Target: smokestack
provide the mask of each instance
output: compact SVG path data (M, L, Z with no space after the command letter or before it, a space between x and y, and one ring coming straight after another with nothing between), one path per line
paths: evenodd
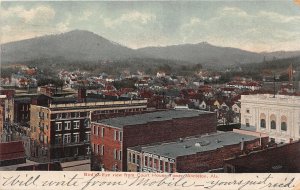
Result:
M86 89L82 88L79 88L78 91L77 101L81 103L82 102L86 102Z
M261 133L260 134L260 138L259 145L262 146L262 142Z
M241 141L241 151L244 151L244 138L242 138Z

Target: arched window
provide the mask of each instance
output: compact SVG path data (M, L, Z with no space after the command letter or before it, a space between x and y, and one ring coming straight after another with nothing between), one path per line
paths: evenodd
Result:
M276 117L273 113L270 117L270 122L271 120L270 125L271 130L272 129L276 129Z
M266 128L266 123L265 119L261 119L260 124L261 129L262 128Z
M276 129L276 123L273 119L271 122L271 129Z
M260 127L262 128L266 128L266 115L263 113L261 113L260 116Z
M281 130L283 131L287 131L287 117L285 116L281 116Z
M281 130L283 131L287 131L287 126L286 122L281 122Z

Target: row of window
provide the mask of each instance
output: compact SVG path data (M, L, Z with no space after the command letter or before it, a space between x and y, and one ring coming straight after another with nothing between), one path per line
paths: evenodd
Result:
M174 168L174 163L170 163L165 161L153 158L146 156L144 156L144 167L152 168L156 170L159 170L163 172L167 172L172 173Z
M105 152L104 149L104 145L96 144L92 144L92 147L94 154L98 155L102 155L103 156ZM113 149L115 150L113 150L114 158L116 160L120 160L121 162L122 158L122 150Z
M99 127L95 125L93 127L93 134L99 136L101 136L103 138L105 135L105 128L103 127ZM114 130L114 140L117 141L117 140L121 142L123 138L123 132L118 130Z
M165 161L161 160L146 156L144 156L144 158L143 163L144 167L152 168L156 170L159 170L163 172L168 172L172 173L174 168L174 163L172 163ZM141 158L139 154L131 153L133 152L128 152L127 158L127 162L139 165L140 163Z
M55 119L60 119L71 118L86 117L87 115L87 113L85 112L74 112L70 113L59 113L55 114Z
M75 143L79 143L80 141L80 135L79 133L75 133L71 134L72 133L68 133L66 134L56 134L55 137L55 144L64 144L73 143L71 142ZM85 139L86 141L90 141L90 132L86 132L85 135Z
M46 114L43 112L38 112L38 117L43 119L44 118L46 117L48 119L49 118L49 114L47 112Z
M287 131L287 124L284 120L283 123L282 121L280 127L282 131ZM262 128L266 128L266 121L265 119L261 119L260 122L260 127ZM270 123L271 130L272 129L274 129L275 130L277 126L276 125L276 121L272 120Z
M39 127L45 129L49 130L48 129L48 125L46 124L47 125L43 124L45 123L39 122Z
M55 122L55 131L62 131L62 127L64 126L64 130L71 130L71 125L72 123L73 129L79 129L80 127L80 121L72 121L74 122L68 121L64 121L66 122Z
M119 151L116 149L114 149L114 159L116 160L120 160L121 162L122 158L122 152L120 149Z
M98 154L103 155L104 155L104 145L97 144L99 145L95 144L92 144L92 148L94 153L98 155Z
M140 163L140 155L129 152L128 153L128 157L127 162L137 164L139 165Z

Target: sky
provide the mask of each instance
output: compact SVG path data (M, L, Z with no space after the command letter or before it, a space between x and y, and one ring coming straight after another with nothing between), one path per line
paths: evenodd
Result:
M6 43L46 35L62 33L77 29L88 30L110 40L134 49L149 46L163 46L189 43L193 44L204 42L219 46L234 47L256 52L287 50L300 50L300 0L254 1L229 1L222 1L115 1L111 2L99 1L91 1L87 2L79 1L30 1L2 1L0 13L1 43Z

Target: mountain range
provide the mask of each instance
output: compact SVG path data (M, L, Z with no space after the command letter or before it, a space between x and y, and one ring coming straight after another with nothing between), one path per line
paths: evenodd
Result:
M237 48L225 47L220 47L212 45L206 42L202 42L197 44L186 44L161 47L148 47L137 49L133 49L126 47L88 31L82 30L74 30L72 31L55 35L50 35L13 42L6 43L1 45L1 61L3 64L10 63L16 63L41 59L61 58L70 61L83 61L118 60L134 58L153 58L183 61L193 63L201 63L202 65L225 66L237 64L262 62L264 60L287 58L300 56L300 51L290 51L268 52L259 53L242 50Z

